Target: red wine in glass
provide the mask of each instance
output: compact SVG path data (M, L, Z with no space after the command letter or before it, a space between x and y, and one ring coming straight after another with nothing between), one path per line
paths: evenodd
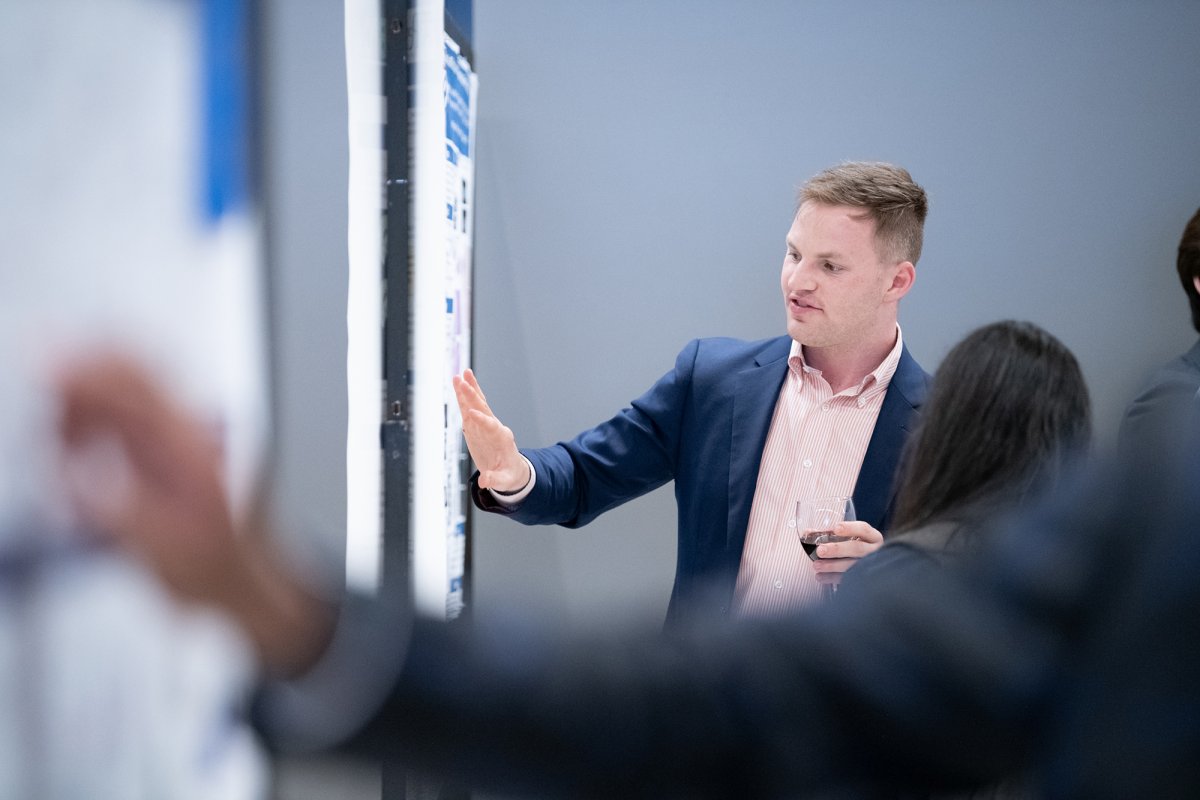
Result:
M832 530L806 530L801 532L801 544L806 554L813 560L820 560L820 556L816 554L816 547L821 544L839 542L848 540L851 537L835 536Z

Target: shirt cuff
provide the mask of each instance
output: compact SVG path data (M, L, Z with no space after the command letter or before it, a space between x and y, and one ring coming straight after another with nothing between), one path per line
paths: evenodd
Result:
M512 493L503 493L490 489L486 489L502 507L511 508L519 504L530 494L536 483L536 472L531 462L521 453L521 458L525 461L529 469L529 479L526 485L521 489Z

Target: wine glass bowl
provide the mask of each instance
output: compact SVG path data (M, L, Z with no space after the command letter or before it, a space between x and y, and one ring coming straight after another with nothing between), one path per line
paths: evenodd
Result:
M852 498L847 496L830 496L798 501L796 505L795 525L804 551L813 560L819 560L816 550L819 544L839 542L848 540L853 537L835 535L836 526L843 521L851 521L855 519L854 507Z

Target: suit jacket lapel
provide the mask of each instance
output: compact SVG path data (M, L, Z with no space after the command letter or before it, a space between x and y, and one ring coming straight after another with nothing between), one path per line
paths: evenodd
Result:
M925 400L929 378L904 347L897 367L884 398L855 486L854 499L858 519L865 521L882 531L889 519L898 462L905 443L916 421L915 412Z
M738 373L732 408L732 428L728 493L729 499L727 526L727 553L740 560L760 463L771 419L786 372L791 338L781 337L769 343L755 358L755 366Z

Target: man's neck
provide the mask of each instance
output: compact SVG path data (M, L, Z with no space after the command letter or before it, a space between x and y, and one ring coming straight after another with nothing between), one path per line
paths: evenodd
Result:
M877 337L869 343L862 343L852 347L840 347L816 348L803 345L805 363L821 372L835 394L861 382L864 377L878 368L895 346L899 328L894 326L887 335Z

